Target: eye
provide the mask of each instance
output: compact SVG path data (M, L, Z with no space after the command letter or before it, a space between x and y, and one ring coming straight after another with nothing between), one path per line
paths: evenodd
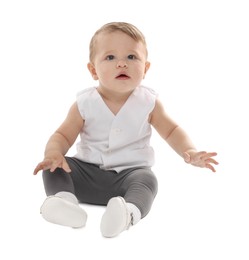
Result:
M113 60L114 59L114 55L109 55L105 58L108 60Z
M128 54L128 59L132 60L136 59L136 56L131 54L129 56Z

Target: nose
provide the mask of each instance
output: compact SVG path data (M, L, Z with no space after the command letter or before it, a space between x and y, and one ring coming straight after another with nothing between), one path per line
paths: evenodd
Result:
M127 68L128 66L126 61L124 60L119 60L117 63L117 68Z

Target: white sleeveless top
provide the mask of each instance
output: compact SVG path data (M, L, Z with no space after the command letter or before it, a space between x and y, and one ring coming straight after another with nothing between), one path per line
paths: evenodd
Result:
M101 169L108 170L114 170L118 172L128 168L137 167L151 167L154 163L154 153L153 149L150 145L151 130L151 126L148 122L150 114L155 106L156 94L153 90L143 86L138 86L133 92L117 114L115 116L109 109L95 87L89 88L84 90L77 95L77 102L79 111L82 117L85 121L84 126L80 134L81 141L77 145L77 153L75 157L83 161L98 165Z

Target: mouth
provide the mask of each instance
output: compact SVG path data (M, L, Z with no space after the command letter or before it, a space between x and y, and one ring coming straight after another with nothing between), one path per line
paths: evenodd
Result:
M130 78L127 74L123 73L118 74L115 78L121 80L126 80Z

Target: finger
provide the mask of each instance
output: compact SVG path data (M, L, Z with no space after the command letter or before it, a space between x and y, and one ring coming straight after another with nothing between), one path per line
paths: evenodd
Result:
M212 158L212 157L216 155L216 153L206 153L206 154L199 157L200 160L205 161L206 161L206 162L210 160L211 161L216 164L218 164L218 162Z
M62 168L65 172L70 173L71 171L71 170L67 162L66 161L65 159L62 164Z
M54 161L56 162L53 162L52 166L50 168L50 172L52 173L58 168L62 168L62 166L60 162Z
M66 161L66 160L57 160L53 162L50 168L50 172L52 173L58 168L60 168L64 170L65 172L70 173L71 171L71 170Z
M206 159L207 164L208 163L211 163L217 165L219 164L217 161L212 158L210 158Z
M35 169L33 173L35 175L41 170L45 170L49 169L50 165L50 163L48 162L42 162L38 164Z
M209 153L206 153L202 155L202 158L208 158L213 157L217 155L217 153L213 152Z
M205 167L209 169L213 172L216 172L215 168L210 164L206 164Z
M38 165L38 167L37 165L33 172L33 175L35 175L41 170L43 169Z

